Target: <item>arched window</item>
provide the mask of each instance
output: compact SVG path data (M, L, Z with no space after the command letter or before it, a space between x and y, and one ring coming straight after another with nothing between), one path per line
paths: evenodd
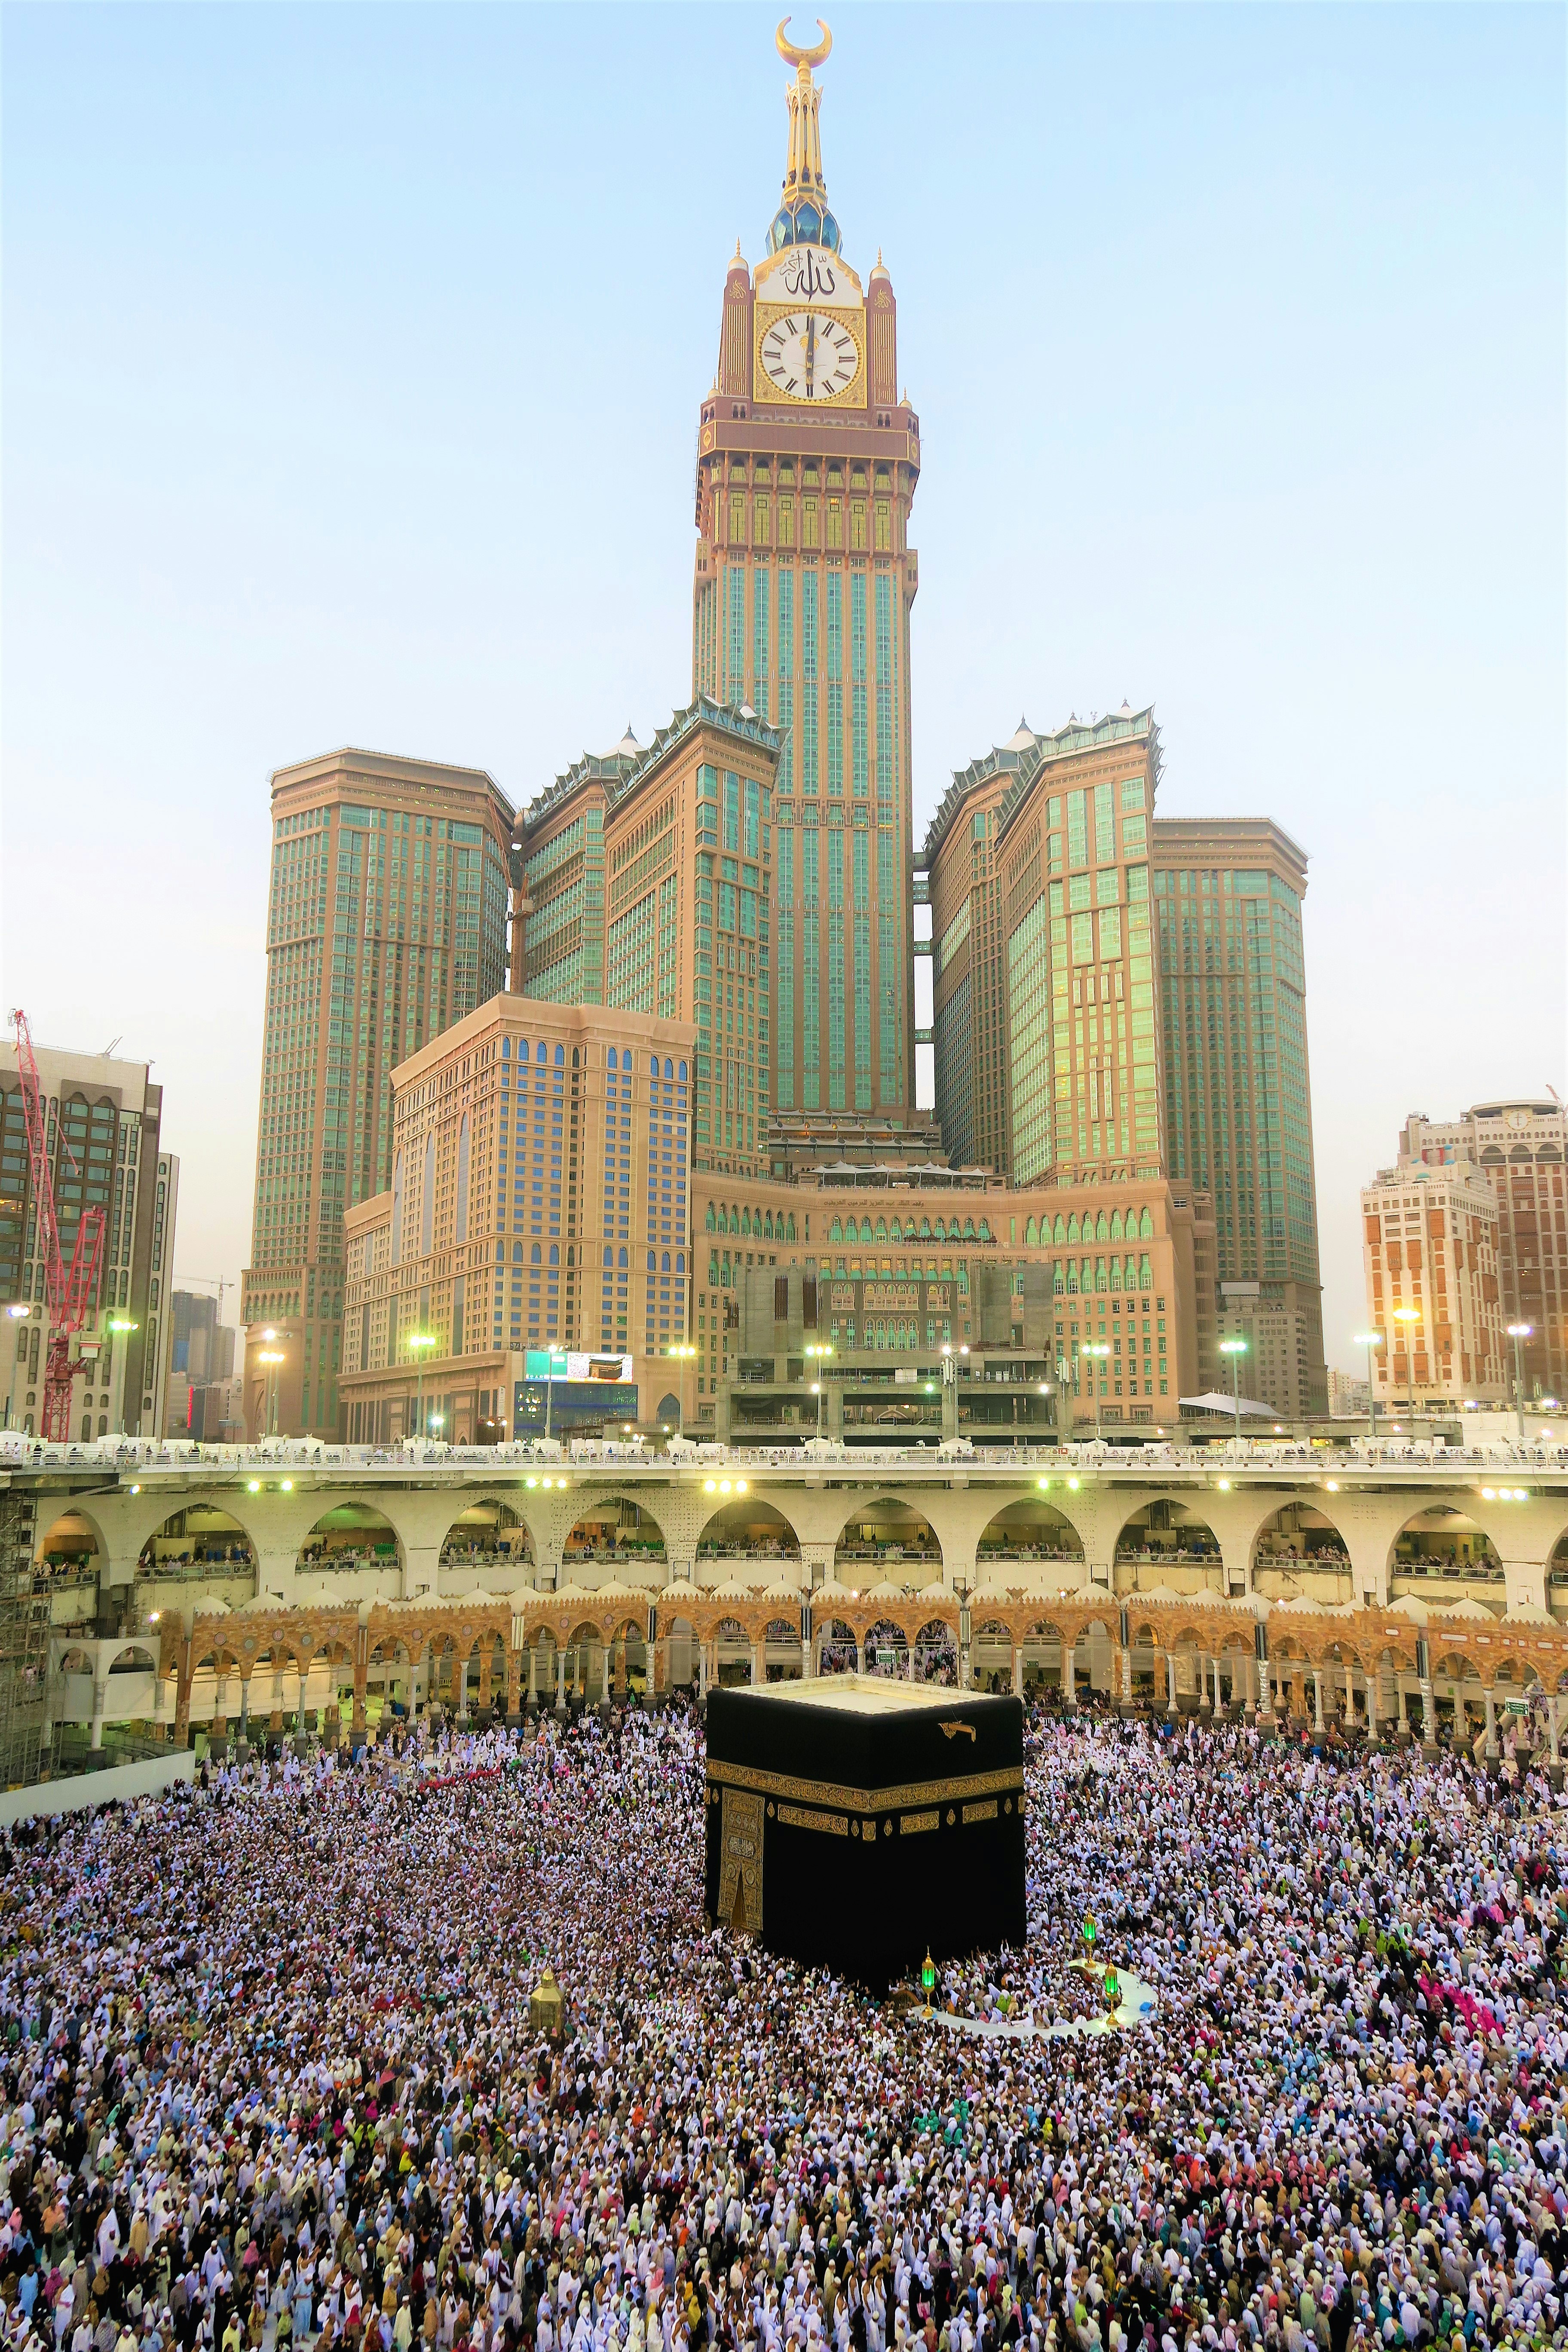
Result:
M1031 1215L1026 1222L1025 1242L1026 1247L1037 1247L1038 1243L1038 1235L1037 1219Z
M1097 1293L1104 1291L1107 1286L1107 1275L1104 1258L1096 1258L1094 1265L1094 1287Z
M794 1213L788 1213L786 1220L786 1240L793 1242L796 1238L795 1219Z
M1110 1289L1120 1291L1121 1285L1121 1263L1120 1257L1114 1255L1110 1259L1109 1273Z
M559 1245L552 1242L549 1246L548 1260L549 1265L553 1267L559 1267L560 1259Z
M512 1262L515 1266L521 1266L523 1259L523 1244L519 1240L513 1244L512 1255ZM608 1253L606 1253L606 1262L608 1262Z
M1121 1210L1118 1207L1111 1214L1109 1238L1113 1241L1121 1241L1123 1237L1123 1221Z
M1142 1209L1139 1230L1140 1238L1152 1238L1154 1233L1154 1223L1151 1209L1146 1203Z
M716 1228L716 1221L714 1204L710 1199L708 1203L705 1221L705 1229L711 1234Z
M1109 1239L1109 1223L1106 1212L1102 1209L1100 1211L1093 1238L1101 1241Z
M1142 1254L1140 1258L1139 1277L1139 1288L1143 1291L1152 1290L1152 1279L1151 1260L1147 1254Z
M579 1047L574 1046L572 1053L572 1068L576 1069L579 1066Z
M1079 1222L1077 1213L1073 1213L1068 1217L1066 1239L1070 1244L1076 1244L1080 1240Z
M660 1271L666 1274L669 1273L671 1269L670 1253L667 1250L661 1254L661 1261Z
M879 1217L876 1223L875 1239L879 1242L885 1242L888 1238L888 1231L885 1218Z
M1065 1242L1068 1238L1066 1223L1062 1214L1058 1212L1056 1216L1053 1232L1053 1239L1058 1244Z
M684 1275L684 1251L676 1253L676 1274Z
M647 1271L651 1274L657 1272L657 1253L650 1249L647 1254Z
M840 1218L835 1217L831 1222L828 1237L831 1244L842 1241L844 1237Z
M530 1265L537 1265L542 1263L542 1247L540 1243L536 1241L531 1244L530 1255Z
M967 1240L973 1240L976 1237L973 1217L965 1217L963 1223L963 1238Z
M664 1063L664 1076L667 1081L671 1080L673 1076L673 1063L671 1059L667 1057Z
M565 1058L564 1046L561 1044L557 1044L554 1049L553 1061L554 1066L558 1069L563 1068Z
M604 1248L603 1258L603 1264L605 1268L612 1267L614 1261L614 1254L612 1246L607 1245Z
M613 1046L608 1049L607 1061L607 1066L610 1070L616 1070L618 1066L617 1050Z
M659 1057L656 1055L650 1056L650 1075L656 1081L659 1076Z
M537 1066L543 1066L548 1063L549 1052L547 1041L541 1039L537 1045L535 1059Z
M978 1238L983 1242L990 1242L991 1236L987 1217L982 1216L978 1222Z
M629 1260L627 1248L623 1244L619 1249L618 1257L618 1269L624 1270L628 1267Z
M719 1256L716 1250L710 1250L708 1281L710 1286L717 1286L719 1283Z
M749 1236L752 1231L751 1216L749 1207L743 1207L742 1212L741 1229L742 1234Z
M678 1072L679 1082L683 1085L687 1082L688 1068L687 1062L683 1059L679 1062Z

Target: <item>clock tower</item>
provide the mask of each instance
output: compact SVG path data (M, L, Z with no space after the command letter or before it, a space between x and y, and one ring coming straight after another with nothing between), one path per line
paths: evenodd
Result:
M725 282L716 383L701 405L697 486L693 689L729 705L747 704L781 731L774 804L772 1108L790 1119L817 1113L849 1124L857 1113L904 1124L914 1116L909 616L918 581L907 525L920 467L919 420L898 393L895 297L880 256L865 284L845 258L823 172L816 68L829 56L830 32L810 49L785 41L786 18L775 38L794 73L783 195L754 269L736 252Z

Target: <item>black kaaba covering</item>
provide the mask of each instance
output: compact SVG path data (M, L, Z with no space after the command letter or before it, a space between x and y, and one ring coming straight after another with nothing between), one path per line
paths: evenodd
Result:
M706 1909L710 1919L755 1936L773 1950L877 1984L919 1967L928 1949L935 1961L1026 1940L1022 1708L1017 1697L980 1696L859 1675L833 1675L769 1686L710 1690L707 1706Z

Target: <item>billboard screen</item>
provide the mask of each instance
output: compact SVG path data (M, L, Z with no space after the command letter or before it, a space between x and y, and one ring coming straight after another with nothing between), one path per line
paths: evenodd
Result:
M637 1421L639 1390L635 1382L594 1379L530 1378L514 1383L513 1437L521 1438L545 1433L547 1403L551 1435L559 1436L605 1429L607 1425ZM624 1359L629 1371L631 1359Z
M628 1383L633 1380L633 1359L628 1355L528 1349L525 1355L525 1376L529 1381Z

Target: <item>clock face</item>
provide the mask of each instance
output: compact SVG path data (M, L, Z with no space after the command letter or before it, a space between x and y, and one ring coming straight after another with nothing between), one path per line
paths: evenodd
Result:
M860 362L858 342L847 326L836 317L805 309L779 316L763 332L758 352L764 373L778 391L791 399L823 402L836 399L848 391L858 377Z

